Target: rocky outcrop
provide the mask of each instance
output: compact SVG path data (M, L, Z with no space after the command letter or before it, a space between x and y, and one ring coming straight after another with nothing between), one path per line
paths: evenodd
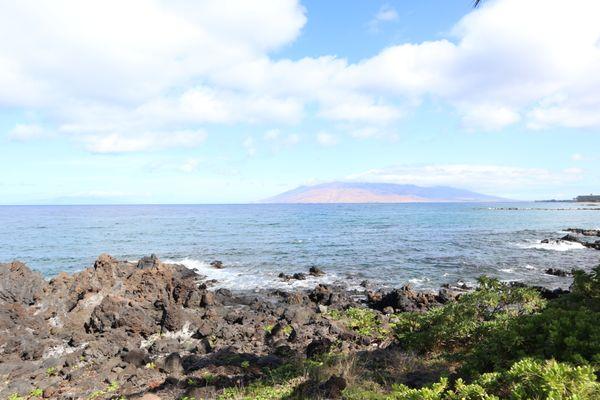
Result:
M121 261L103 253L90 268L71 275L62 273L47 281L21 263L0 264L0 356L0 399L14 394L25 395L38 388L46 397L55 399L116 398L141 399L156 395L163 399L194 397L213 399L226 388L246 385L265 375L264 371L304 358L318 359L332 351L359 352L385 348L390 342L376 333L362 333L339 317L350 307L365 307L365 297L362 292L351 292L342 287L320 283L311 290L271 290L241 293L222 288L211 289L203 277L181 265L164 263L154 254L134 262ZM373 314L382 327L389 328L397 312L414 311L421 312L454 300L470 288L446 285L437 292L419 292L408 286L392 290L366 290L366 305L377 311ZM346 386L345 377L334 375L315 388L314 398L338 398ZM315 267L305 277L308 282L324 273ZM546 296L558 296L562 293L547 291Z
M584 236L596 236L600 237L600 230L594 229L571 228L566 228L565 231L573 233L580 234Z
M430 292L416 292L409 284L398 289L394 289L388 292L376 291L369 291L367 294L367 302L370 307L387 313L398 312L423 312L435 307L439 306L445 302L452 300L459 295L446 288L438 294Z
M545 270L546 275L547 274L552 275L560 277L566 277L571 275L572 274L568 271L557 268L549 268Z
M119 387L118 394L134 400L151 391L167 398L178 398L189 393L201 393L211 399L223 387L241 385L253 376L241 363L245 361L259 367L280 365L285 359L317 354L329 345L343 342L346 349L361 349L368 345L341 323L327 316L327 309L340 309L360 305L344 289L319 284L312 291L267 291L258 295L251 293L237 294L225 289L211 290L202 276L180 265L163 263L155 254L134 262L120 261L104 253L89 268L71 275L62 273L47 281L21 263L0 264L0 330L9 334L0 335L0 374L5 382L0 384L0 399L16 393L23 396L38 387L51 398L64 399L88 398L92 393L105 393L104 399L113 397L118 393L108 392L107 386L113 382ZM313 268L303 278L323 276L321 269ZM322 390L334 394L339 382L333 382ZM203 380L207 373L219 377L208 386ZM191 380L195 387L180 384Z
M12 303L17 303L25 305L32 305L40 299L42 293L46 287L46 283L40 274L30 270L21 262L16 261L9 264L0 264L0 301Z
M561 238L561 240L566 241L575 242L580 244L586 247L591 249L600 250L600 240L592 241L586 240L581 237L574 235L570 233ZM570 228L565 231L567 231L583 236L600 236L600 231L598 230L583 229L577 228Z

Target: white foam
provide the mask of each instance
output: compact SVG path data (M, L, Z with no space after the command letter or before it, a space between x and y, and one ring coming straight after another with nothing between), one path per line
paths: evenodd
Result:
M259 271L253 268L234 265L227 265L221 269L213 268L209 263L191 258L186 258L178 260L164 260L165 263L174 263L183 265L188 268L193 270L206 277L210 280L213 279L217 280L216 287L237 290L284 289L296 288L301 289L311 289L320 283L339 283L343 281L335 274L327 272L325 276L317 277L309 275L307 269L304 271L299 270L285 271L286 273L303 272L306 274L306 279L302 280L293 279L289 281L285 281L278 277L279 272L269 271Z
M512 268L505 268L503 269L499 269L499 271L506 273L514 273L514 269Z
M586 247L580 243L560 240L550 241L549 243L533 242L535 243L519 244L516 246L526 249L535 249L553 251L565 251L585 249Z

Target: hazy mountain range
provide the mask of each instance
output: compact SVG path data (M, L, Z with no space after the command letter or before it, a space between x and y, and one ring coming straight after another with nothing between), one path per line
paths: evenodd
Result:
M386 183L366 183L332 182L309 186L302 186L261 201L265 203L394 203L417 202L489 202L508 201L506 199L457 188L441 186L427 187L422 187L414 185L409 185Z

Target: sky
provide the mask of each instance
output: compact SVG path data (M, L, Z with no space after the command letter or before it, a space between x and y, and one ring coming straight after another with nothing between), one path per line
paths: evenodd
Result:
M470 0L371 1L353 0L246 0L160 1L0 0L0 204L155 203L250 203L299 186L332 181L384 182L452 186L513 199L571 198L579 194L600 193L600 2L593 0L488 0L475 10Z

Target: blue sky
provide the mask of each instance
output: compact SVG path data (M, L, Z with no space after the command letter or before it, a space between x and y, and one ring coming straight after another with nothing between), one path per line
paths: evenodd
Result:
M449 185L516 199L569 198L581 193L600 192L600 112L600 5L596 0L554 1L490 0L474 11L470 1L298 1L294 0L182 1L29 1L17 2L0 1L0 204L99 203L207 203L252 202L301 185L337 180L409 183L426 186Z

